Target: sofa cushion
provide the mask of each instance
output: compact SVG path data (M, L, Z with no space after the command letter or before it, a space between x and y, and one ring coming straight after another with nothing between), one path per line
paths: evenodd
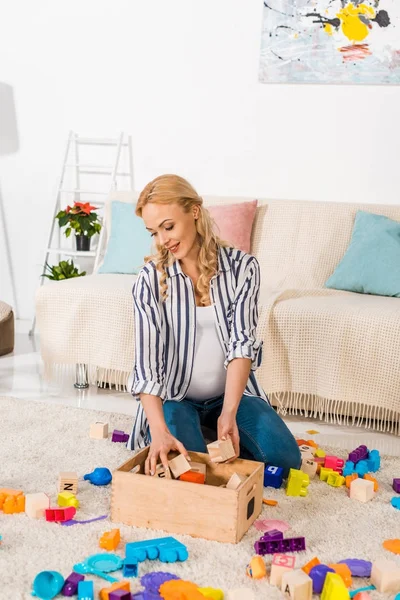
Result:
M253 225L257 207L257 200L250 201L225 205L209 205L207 208L217 227L217 231L220 238L230 243L234 247L250 254L251 246L251 237Z
M356 216L350 244L344 256L329 279L325 282L325 287L329 288L376 295L400 297L400 223L384 216L363 211L358 211Z

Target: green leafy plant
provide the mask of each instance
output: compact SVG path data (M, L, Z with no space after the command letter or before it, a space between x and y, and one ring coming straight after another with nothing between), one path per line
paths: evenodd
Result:
M60 228L67 226L65 231L65 235L68 239L73 229L76 235L84 235L90 237L100 232L102 226L99 220L96 212L92 212L98 207L91 206L89 202L85 203L75 202L71 208L68 204L65 210L59 211L55 218L58 219Z
M86 275L86 271L79 273L78 268L74 264L73 260L69 261L60 261L59 265L54 265L50 266L47 262L45 266L45 271L42 276L47 278L51 280L55 280L57 281L72 278L84 276Z

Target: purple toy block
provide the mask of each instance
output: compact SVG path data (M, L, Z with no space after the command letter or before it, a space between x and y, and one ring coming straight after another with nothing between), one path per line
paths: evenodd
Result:
M270 465L265 467L264 472L264 487L273 487L277 489L281 487L283 479L283 469L284 468Z
M113 432L111 441L114 442L127 442L129 438L129 434L125 434L123 431L119 430L114 430Z
M273 530L268 531L261 536L260 540L264 541L279 540L283 539L283 532L275 529Z
M142 576L140 581L142 585L149 594L154 594L154 597L158 597L157 595L159 591L160 586L164 583L171 580L176 580L180 578L174 574L166 572L152 572Z
M348 566L353 577L365 577L369 578L371 575L372 566L372 562L361 559L352 559L350 558L339 561L339 564L343 563Z
M72 596L77 594L78 586L79 582L85 579L84 575L79 574L73 571L66 579L64 583L63 587L61 591L62 595L67 596Z
M313 594L321 594L325 581L326 576L328 572L335 572L333 568L323 564L320 564L315 566L310 570L309 575L313 582Z
M366 459L368 456L368 448L364 445L360 445L360 446L351 452L349 453L348 460L353 462L355 464L361 460Z
M254 546L256 553L261 555L270 554L290 552L297 552L305 550L305 537L278 539L271 540L265 539L264 540L264 536L255 542Z
M395 492L400 494L400 478L394 478L393 481L393 488Z
M123 590L114 590L116 591L112 591L109 595L109 600L131 600L131 594L129 591Z

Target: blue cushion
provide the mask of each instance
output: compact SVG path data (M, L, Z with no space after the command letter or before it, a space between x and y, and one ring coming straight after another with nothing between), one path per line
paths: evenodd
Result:
M135 204L128 203L117 201L112 201L111 206L111 230L103 263L97 272L102 274L106 273L137 274L144 263L144 256L151 254L152 239L150 234L146 229L143 220L139 217L135 215Z
M325 283L325 287L342 290L385 296L400 297L400 223L381 215L373 214L363 211L357 211L350 244L344 256L332 275Z

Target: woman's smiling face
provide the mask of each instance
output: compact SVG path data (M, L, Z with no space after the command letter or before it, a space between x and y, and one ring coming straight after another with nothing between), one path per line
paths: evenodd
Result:
M168 204L160 204L149 202L142 208L142 217L147 230L149 230L157 245L168 249L176 259L182 260L189 255L193 254L193 250L196 246L197 236L195 221L198 215L199 208L196 205L190 212L186 212L175 201Z

